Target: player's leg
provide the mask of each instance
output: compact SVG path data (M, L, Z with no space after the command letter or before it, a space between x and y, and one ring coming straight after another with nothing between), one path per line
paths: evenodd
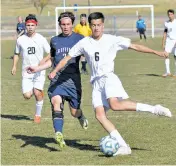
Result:
M26 99L30 99L32 97L33 93L33 83L32 78L24 78L23 76L22 81L22 89L23 97Z
M103 85L103 83L96 81L95 83L94 81L93 87L92 100L93 106L95 110L95 116L98 121L107 132L109 133L111 137L115 137L118 140L120 147L118 151L118 154L114 154L117 155L124 155L131 154L131 150L129 146L126 143L120 134L112 123L107 117L106 115L106 111L108 108L108 102L107 102L105 94L102 87Z
M66 145L63 137L63 126L64 122L63 118L64 118L63 112L64 106L64 101L61 96L57 95L51 98L52 110L52 115L53 125L55 132L55 139L58 144L60 148L62 148Z
M34 93L36 101L36 110L34 118L34 122L36 123L40 123L41 119L41 114L43 106L44 98L44 94L43 90L45 81L45 76L43 75L37 75L37 73L33 80L34 84L33 87L34 85Z
M108 100L109 105L112 110L117 111L134 111L149 112L157 115L161 115L165 116L170 117L172 116L170 110L167 108L163 107L159 105L154 106L146 104L141 103L137 103L129 100L124 100L128 98L128 96L122 85L122 84L118 77L114 74L109 74L106 79L105 91L106 97Z
M176 50L175 48L175 53L174 58L175 70L174 68L175 72L173 76L175 79L176 77Z
M166 41L165 48L165 52L169 55L171 53L174 46L174 44L172 40L167 39ZM168 55L168 58L165 59L165 68L166 72L162 75L163 77L172 76L170 70L170 60Z
M73 117L78 118L79 122L82 127L82 128L86 130L88 127L88 121L86 117L85 117L81 108L80 109L81 102L82 92L81 85L80 81L74 84L79 84L75 87L76 86L73 86L70 91L67 87L67 94L69 97L68 102L69 100L69 105L71 114ZM80 76L78 74L78 79L76 80L79 80Z
M174 64L175 68L174 69L174 73L173 77L176 78L176 41L175 39L175 44L173 48L172 52L174 56Z
M34 93L36 101L36 110L34 118L34 122L36 123L40 123L41 121L41 114L43 106L43 103L44 99L43 101L44 95L43 90L38 89L34 88Z
M147 37L146 36L145 29L143 29L143 33L145 41L146 41Z
M142 41L142 30L140 28L139 31L140 41Z
M87 130L88 128L88 124L89 124L87 119L84 115L82 109L80 107L76 107L75 109L75 105L77 104L72 105L74 104L70 103L70 112L73 117L78 118L79 122L83 129ZM76 103L75 101L74 103Z

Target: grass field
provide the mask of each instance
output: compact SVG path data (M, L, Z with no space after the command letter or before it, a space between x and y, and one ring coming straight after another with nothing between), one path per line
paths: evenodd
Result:
M99 151L99 139L107 134L97 122L94 116L91 104L91 87L89 83L89 76L82 75L83 94L82 105L83 110L89 121L89 128L86 132L81 128L77 120L70 116L67 103L64 111L65 115L64 134L67 146L63 151L60 151L54 140L54 134L51 117L50 104L46 93L43 112L43 118L41 124L39 125L33 123L33 118L35 107L35 103L34 98L28 101L24 100L21 93L21 67L19 63L18 68L17 76L11 76L11 72L12 60L8 58L12 55L15 42L3 40L2 43L2 59L1 63L2 67L1 82L2 86L1 121L1 161L2 165L117 165L121 164L129 165L133 164L148 165L156 164L163 165L169 164L170 165L176 164L176 115L175 89L176 79L170 77L165 79L160 76L164 70L164 61L156 56L128 51L120 52L117 57L115 63L115 72L120 78L131 99L141 102L156 104L160 103L170 108L173 114L173 118L159 117L147 113L125 112L116 112L108 111L108 118L113 122L132 149L132 155L107 158ZM161 39L151 39L146 43L142 43L148 46L156 49L160 49ZM47 79L45 87L45 92L47 92L49 82ZM171 67L173 68L173 62Z

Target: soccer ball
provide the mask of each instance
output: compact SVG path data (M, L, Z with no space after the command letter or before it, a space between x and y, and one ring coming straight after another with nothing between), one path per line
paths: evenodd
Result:
M104 136L106 137L101 138L99 146L100 146L100 151L104 153L106 157L107 156L109 157L112 156L117 152L119 147L119 144L116 138L108 136Z

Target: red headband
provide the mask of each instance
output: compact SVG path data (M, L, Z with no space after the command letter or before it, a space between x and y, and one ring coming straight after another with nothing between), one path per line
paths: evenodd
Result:
M25 23L25 24L29 23L33 23L37 25L38 22L33 19L29 19L31 20L27 20Z

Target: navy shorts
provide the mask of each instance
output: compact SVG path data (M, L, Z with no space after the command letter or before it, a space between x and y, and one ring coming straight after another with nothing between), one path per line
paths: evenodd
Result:
M81 86L81 79L80 81L78 76L77 79L71 79L59 81L62 79L57 79L60 80L53 83L51 80L51 83L48 89L48 95L51 101L51 98L58 95L62 97L63 101L68 101L71 107L75 109L79 109L80 108L81 100L82 91Z
M145 34L145 29L144 28L140 28L138 29L139 33L140 34Z

